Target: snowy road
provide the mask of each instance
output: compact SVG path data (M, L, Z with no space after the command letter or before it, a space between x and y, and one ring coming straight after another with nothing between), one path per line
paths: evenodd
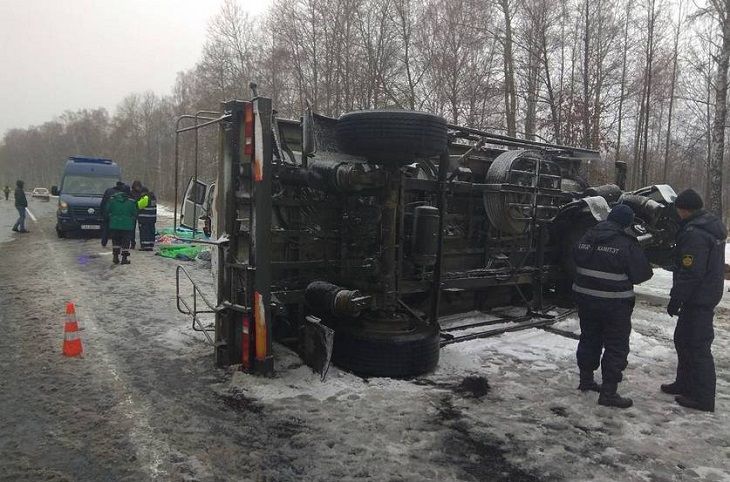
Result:
M56 239L53 229L54 203L30 203L38 222L29 221L27 236L8 233L15 216L11 203L0 202L0 458L0 480L355 480L730 480L730 323L726 310L716 318L715 352L719 378L716 414L704 414L683 409L658 392L658 384L673 379L672 321L659 308L639 303L635 314L632 350L622 392L635 399L635 407L624 412L596 406L596 394L581 395L575 391L574 340L535 330L445 347L437 372L415 381L364 380L332 368L324 385L286 349L278 348L277 378L263 379L214 369L212 353L174 307L174 262L146 253L133 253L131 266L111 266L109 250L100 247L97 239ZM76 302L85 352L84 359L66 359L60 356L64 303ZM576 331L576 319L567 319L557 327ZM206 272L189 264L195 275L202 279Z

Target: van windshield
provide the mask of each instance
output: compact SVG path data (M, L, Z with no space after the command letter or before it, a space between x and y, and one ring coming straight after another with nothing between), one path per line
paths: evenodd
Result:
M68 175L64 177L61 193L80 196L101 196L109 188L114 187L119 177Z

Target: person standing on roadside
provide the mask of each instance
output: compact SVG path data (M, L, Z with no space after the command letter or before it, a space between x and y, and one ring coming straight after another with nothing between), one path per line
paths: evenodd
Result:
M14 194L15 198L15 206L19 213L19 217L12 229L13 231L21 233L28 233L25 227L26 209L28 205L27 199L24 190L24 182L21 180L17 180Z
M679 315L673 338L678 360L675 382L660 385L661 392L676 395L675 400L681 406L707 412L714 412L716 391L716 373L711 347L714 337L714 309L721 300L724 288L725 245L728 231L718 217L703 210L703 200L693 189L687 189L678 195L674 204L680 220L680 227L677 234L674 254L673 281L667 312L671 317Z
M9 196L10 192L11 191L9 186L5 185L3 192L4 190L5 200L7 201L9 200Z
M157 213L156 195L143 186L142 191L142 196L138 202L139 213L138 218L140 242L140 251L152 251L154 247L156 233L155 228ZM143 205L146 201L146 205Z
M125 185L121 191L111 196L106 210L109 232L113 245L113 264L119 264L121 255L121 264L130 264L129 257L130 239L134 233L135 222L137 215L137 204L134 200L130 198L130 188Z
M589 230L580 240L574 250L576 272L573 290L577 302L581 333L577 350L577 362L580 373L579 391L600 391L598 404L611 407L628 408L634 404L629 397L621 397L617 392L618 385L622 380L622 373L627 365L631 327L631 318L635 302L633 286L652 278L653 271L636 238L624 231L633 224L634 212L628 205L618 204L612 208L606 221L601 222ZM602 372L602 386L595 382L593 373L600 364Z
M134 180L131 186L131 190L130 197L133 201L137 202L141 199L143 186L140 180ZM134 250L136 246L136 239L137 223L136 218L132 229L132 233L130 243L130 249Z
M124 189L125 185L122 181L117 181L115 186L107 189L104 193L101 201L100 208L102 215L102 219L101 246L106 247L108 243L109 234L109 230L106 209L109 201L112 196L120 192Z

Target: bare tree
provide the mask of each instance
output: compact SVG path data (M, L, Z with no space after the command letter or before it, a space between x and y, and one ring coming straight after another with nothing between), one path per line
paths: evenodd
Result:
M713 152L709 169L709 197L708 208L717 215L723 215L723 195L722 174L725 146L725 134L727 119L728 68L730 63L730 0L710 0L713 15L718 24L721 35L721 47L716 60L715 97L715 116L713 124L712 149Z
M675 25L674 38L674 44L672 60L672 70L667 125L667 130L664 155L663 164L663 181L666 182L668 177L669 157L672 132L672 123L677 73L677 69L679 56L679 43L682 24L683 26L682 0L679 0L678 7L678 17Z
M622 46L622 61L618 113L618 123L615 160L619 162L621 154L621 143L623 120L623 110L625 99L625 89L627 70L627 57L629 49L628 40L629 24L631 16L631 7L632 3L630 0L626 2L626 8L624 22L624 32Z
M504 95L505 109L506 127L508 135L512 136L516 135L517 98L516 97L513 43L512 22L513 16L511 0L497 0L497 3L502 12L504 19L504 27L503 34L501 38L503 54L504 74Z

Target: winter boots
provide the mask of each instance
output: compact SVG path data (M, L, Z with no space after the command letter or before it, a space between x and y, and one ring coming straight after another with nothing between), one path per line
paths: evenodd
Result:
M685 395L679 395L675 397L675 402L684 407L707 412L714 412L715 407L714 404L714 400L708 403L704 403L689 397Z
M578 388L581 392L587 392L589 391L600 392L601 386L595 382L593 372L585 371L580 371L580 380Z
M684 387L676 381L668 384L661 384L660 388L662 392L672 395L681 395L685 393Z
M121 264L130 264L130 262L128 258L129 256L129 251L123 250L125 251L122 251L120 249L116 248L113 251L113 263L116 264L120 264L120 251L121 251Z
M601 387L598 404L609 407L624 408L630 408L633 404L632 398L622 397L617 393L617 383L608 383L604 381Z

